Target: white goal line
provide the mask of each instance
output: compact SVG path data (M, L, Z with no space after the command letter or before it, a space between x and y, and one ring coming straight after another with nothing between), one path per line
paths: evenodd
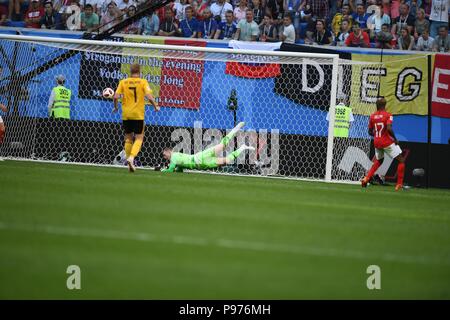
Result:
M198 174L217 175L230 177L231 176L235 177L258 178L268 179L287 180L297 181L316 182L324 183L345 184L358 185L361 183L358 181L346 180L335 180L325 181L325 179L318 179L297 177L293 177L273 175L266 175L244 174L224 172L205 170L207 171L195 170L185 170L184 173L194 174ZM122 169L126 170L127 166L123 165L107 164L87 163L79 162L68 162L52 160L35 159L31 159L10 157L4 157L3 160L44 163L66 165L100 167ZM155 171L155 167L146 166L148 167L137 167L138 170ZM175 174L180 174L178 173L164 173L168 175Z

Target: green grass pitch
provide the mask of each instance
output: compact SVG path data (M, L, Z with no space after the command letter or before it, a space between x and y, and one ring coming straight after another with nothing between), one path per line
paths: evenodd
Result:
M392 187L373 186L366 189L351 185L259 178L196 174L164 174L143 169L131 175L125 169L10 161L1 161L0 169L0 298L79 299L83 298L180 299L381 299L450 298L450 192L446 190L417 190L395 192ZM78 265L81 269L81 290L68 290L66 285L68 265ZM367 290L368 265L378 265L381 269L381 290Z

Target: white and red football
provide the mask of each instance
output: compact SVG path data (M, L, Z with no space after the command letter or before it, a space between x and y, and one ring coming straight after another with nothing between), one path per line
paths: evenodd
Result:
M102 93L102 96L107 99L112 99L114 95L114 90L110 88L105 88Z

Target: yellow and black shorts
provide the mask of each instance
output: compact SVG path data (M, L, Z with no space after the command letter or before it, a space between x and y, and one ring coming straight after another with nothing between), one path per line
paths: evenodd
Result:
M123 128L126 134L134 133L137 134L142 134L144 130L144 120L123 120Z

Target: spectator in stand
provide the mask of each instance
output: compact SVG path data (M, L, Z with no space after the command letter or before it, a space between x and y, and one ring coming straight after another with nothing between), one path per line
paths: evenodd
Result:
M359 23L355 22L354 23L352 27L353 32L350 33L350 34L345 41L345 45L349 47L361 47L366 48L370 47L370 41L369 36L367 32L361 29Z
M106 14L106 13L108 9L108 4L113 0L98 0L97 5L97 13L100 19L100 21L104 14Z
M343 1L344 0L337 0L333 1L330 1L329 17L332 19L337 13L342 11Z
M6 7L1 4L0 5L0 26L4 26L5 25L7 20L8 20L8 9L7 5Z
M432 0L431 4L430 21L431 24L430 29L430 33L431 37L436 38L440 28L446 26L448 29L449 17L449 0Z
M316 19L328 20L329 18L329 8L330 8L328 0L303 0L301 7L302 9L304 8L311 11L311 16L312 14L313 19L318 20Z
M25 19L26 27L29 28L39 28L41 27L39 23L40 23L41 18L45 15L43 7L41 7L39 0L31 0L31 4L29 9L28 10L25 15Z
M175 18L176 20L181 22L182 20L186 19L186 16L185 11L188 6L190 6L187 2L187 0L180 0L180 2L175 2L174 4Z
M448 26L442 26L439 28L439 32L433 43L433 51L436 52L446 53L449 52L450 46L450 36L448 33Z
M375 12L368 20L367 24L370 32L369 36L372 38L376 38L375 37L378 33L382 31L382 26L386 23L389 27L391 23L391 20L389 16L385 14L381 6L377 6Z
M332 30L335 36L337 36L340 32L341 28L341 24L343 20L347 20L349 24L350 29L352 25L352 16L350 12L350 8L348 4L344 5L343 4L341 11L336 13L332 20Z
M246 18L239 21L235 37L236 40L245 41L256 41L259 35L259 28L257 24L253 20L253 10L251 9L247 9L246 14Z
M139 34L140 22L139 20L135 20L135 21L126 27L123 31L123 33L128 34ZM135 15L137 10L135 6L133 5L132 5L128 7L127 16L127 17L131 17Z
M427 20L430 18L431 12L431 1L433 0L422 0L422 2L419 7L425 10L425 16Z
M260 41L267 42L277 42L278 40L276 27L273 25L273 21L271 15L269 14L265 14L263 21L260 27Z
M419 8L418 4L418 0L406 0L405 2L409 7L410 10L409 11L411 16L415 19L416 19L417 13Z
M122 13L114 1L109 2L109 3L107 7L107 11L106 12L101 18L100 24L102 25L102 31L109 29L122 20Z
M179 27L177 22L174 17L174 13L172 9L166 7L165 13L165 17L164 19L161 23L159 28L158 35L163 36L170 37L177 36Z
M417 46L416 44L415 50L421 51L425 51L429 52L433 50L433 44L434 40L433 38L429 36L429 31L428 29L424 29L419 37L417 41Z
M14 21L22 21L24 18L24 12L27 12L30 6L31 1L27 0L9 0L9 6L7 7L8 11L8 19Z
M376 46L377 48L386 49L392 49L395 45L394 37L393 36L389 29L390 25L388 24L383 24L382 27L381 31L379 31L376 35Z
M203 21L204 19L204 17L203 12L210 7L210 0L198 0L197 6L195 7L196 17L199 22Z
M44 5L44 8L45 12L39 23L42 29L55 29L62 30L65 28L61 19L61 15L53 9L53 5L51 1L46 1Z
M424 9L418 9L417 14L416 21L415 19L414 37L416 41L420 37L422 33L425 29L430 30L430 24L428 20L426 19L425 18L425 13Z
M92 7L92 11L97 14L97 17L99 17L101 9L101 6L103 2L103 0L82 0L81 2L81 6L83 13L86 9L86 6L89 5L93 6Z
M197 0L189 0L190 2L190 6L192 7L193 13L193 17L194 17L199 21L197 13L198 8L198 4Z
M254 17L254 21L258 24L259 27L262 23L262 22L264 15L265 10L261 2L261 0L253 0L252 2L253 6L252 7ZM296 1L301 1L299 0L298 0Z
M0 0L0 10L6 10L6 14L8 17L8 11L10 0ZM1 68L0 70L1 72Z
M363 4L358 4L356 7L356 11L352 16L354 22L358 22L360 28L364 31L368 32L367 21L370 15L367 12L366 14L365 8Z
M284 28L280 40L286 43L290 43L294 45L296 37L295 29L292 23L292 20L291 15L287 14L284 17Z
M330 8L328 0L303 0L302 4L302 8L310 12L310 18L308 18L308 25L306 33L307 39L311 42L313 38L314 34L316 34L316 21L321 20L325 21L329 20L329 8Z
M374 15L379 7L378 3L377 5L377 0L367 0L366 9L366 13L370 16Z
M246 18L247 3L247 0L240 0L239 2L239 6L234 9L234 14L236 22L239 23L241 19L242 20Z
M54 10L61 14L61 16L64 23L66 19L66 10L70 7L72 0L54 0L53 2L53 6Z
M160 21L158 16L155 11L151 13L149 13L139 21L139 34L151 36L157 35L159 28Z
M284 8L285 8L287 14L288 16L289 14L292 19L293 25L295 29L296 35L296 39L300 39L300 33L301 13L302 12L301 5L302 1L300 0L285 0Z
M213 18L210 8L206 8L203 12L203 20L199 22L197 35L199 38L206 39L214 39L214 36L215 38L218 27L217 21Z
M382 5L384 13L385 14L389 16L392 20L397 18L400 14L400 5L405 1L403 0L382 0Z
M345 42L348 37L349 37L350 33L350 25L348 20L345 19L341 22L340 31L336 37L335 44L336 42L336 46L345 46Z
M363 5L364 7L364 1L362 0L344 0L343 3L349 5L351 13L352 12L356 12L357 10L357 6L359 5Z
M400 7L400 15L396 18L393 19L392 24L391 33L395 36L393 37L398 38L402 36L402 31L400 31L404 28L408 28L408 33L410 36L413 32L414 28L414 19L409 13L409 6L406 4L401 4Z
M134 6L136 8L137 6L135 1L131 0L116 0L117 2L117 8L123 12L121 13L127 13L128 10L130 6Z
M220 16L221 22L226 22L226 14L229 10L233 11L233 9L232 5L224 0L217 0L216 2L211 5L210 9L214 18ZM215 19L218 20L218 18Z
M407 27L403 27L401 30L401 32L400 36L397 40L397 49L402 50L413 50L414 44L414 38L410 33L408 28Z
M397 3L394 3L392 7L392 1L394 0L382 0L377 2L380 4L384 14L388 16L393 20L395 18L392 16L393 12L395 16L395 11L397 11L397 17L398 15L399 8L397 8ZM393 7L394 5L394 9Z
M275 5L277 14L276 15L272 15L273 17L274 24L277 28L278 34L278 38L280 39L283 32L284 26L283 21L284 23L284 17L286 13L286 10L284 6L284 0L275 0L276 6Z
M81 30L85 31L90 32L95 29L98 28L99 24L99 19L98 15L94 12L94 7L90 4L86 4L84 8L84 12L81 13Z
M181 20L179 33L184 37L189 38L197 38L197 32L199 27L199 23L197 19L193 16L193 10L191 6L187 6L185 9L185 14L186 18L182 21Z
M234 39L236 31L237 31L237 24L234 20L234 15L232 10L228 10L225 14L225 18L226 18L225 22L221 22L221 23L217 32L216 31L215 39L221 39L230 40Z
M306 38L305 43L317 45L331 45L333 41L333 39L331 31L326 28L326 25L324 20L320 19L316 21L316 30L313 35L312 39L307 39Z
M283 21L284 13L285 13L284 0L267 0L266 4L266 8L270 9L270 13L272 16L273 21L274 25L282 25Z
M167 5L162 7L158 9L156 9L156 12L158 16L160 22L164 21L166 17L166 10L174 10L174 2L172 2L168 4Z

